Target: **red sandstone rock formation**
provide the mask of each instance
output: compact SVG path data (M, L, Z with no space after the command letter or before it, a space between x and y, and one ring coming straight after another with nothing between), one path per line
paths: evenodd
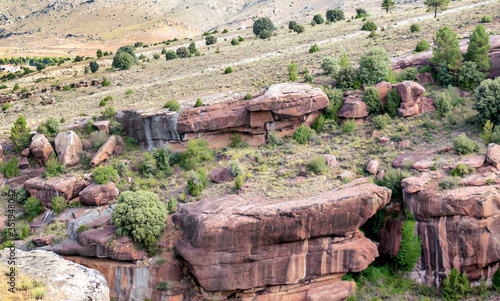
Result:
M141 146L149 149L169 143L176 149L182 150L186 141L201 137L209 141L212 148L230 145L232 135L237 134L241 136L242 140L253 146L264 144L270 132L274 131L278 136L291 135L302 123L309 125L320 115L322 110L328 106L329 102L328 97L319 89L306 84L290 83L282 83L270 87L265 93L250 100L237 100L225 102L194 108L185 108L180 112L152 109L146 110L124 111L117 113L116 118L123 126L126 133L136 139Z
M339 289L339 285L345 289L346 296L352 292L352 286L339 282L340 276L349 271L360 271L366 268L378 254L375 245L358 230L375 212L387 204L391 196L391 190L371 184L363 184L339 190L332 191L311 198L272 204L255 200L248 200L238 196L229 196L214 200L206 200L185 205L173 218L174 222L182 228L184 235L175 247L176 252L182 257L189 270L205 290L211 292L222 291L247 290L257 287L286 286L290 287L314 281L323 277L331 276L336 279L328 282L331 290ZM307 294L320 294L311 288ZM262 300L272 300L269 295Z
M92 206L100 206L107 205L111 201L117 198L119 194L119 190L113 182L109 182L108 184L104 185L91 184L81 191L79 193L79 200L82 204Z
M97 152L92 158L90 164L91 167L95 167L99 165L102 162L107 160L114 153L116 145L116 141L117 141L115 136L110 136L105 143L101 146Z
M45 165L45 164L48 160L50 156L54 151L52 147L47 139L43 134L38 134L38 133L33 136L32 141L30 147L29 147L32 155L40 164Z
M75 176L65 177L67 178L54 177L48 180L45 180L39 177L28 179L24 182L24 187L30 195L41 200L43 205L48 208L52 208L52 199L56 196L62 196L69 200L77 196L80 191L88 185L88 182L77 178Z
M68 132L59 133L56 137L54 142L57 154L60 160L65 167L72 166L78 164L80 159L80 155L82 151L82 144L80 139L77 134L72 131L66 131Z
M362 95L358 95L354 94L355 95L348 95L344 100L342 108L339 110L338 115L339 117L349 119L361 119L361 120L369 115L367 104L362 101Z

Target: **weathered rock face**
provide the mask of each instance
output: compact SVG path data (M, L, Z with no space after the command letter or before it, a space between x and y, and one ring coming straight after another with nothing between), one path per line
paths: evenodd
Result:
M398 115L401 117L406 117L420 115L421 111L419 104L423 98L421 96L425 93L425 89L419 84L415 82L411 81L404 81L394 86L395 90L396 88L401 99L400 107L398 110Z
M32 178L24 182L24 187L30 195L41 200L43 205L48 208L52 208L52 199L56 196L62 196L69 200L76 197L80 191L84 189L89 183L79 178L72 176L67 178L54 177L48 180L45 180L39 177Z
M243 198L239 196L230 196L215 200L206 200L185 205L173 218L174 222L183 229L183 237L175 246L176 252L182 257L191 273L207 292L244 290L262 286L289 285L307 282L327 275L340 275L335 282L347 271L362 271L377 257L377 247L358 230L375 212L387 204L391 196L391 190L371 184L363 184L326 193L312 198L273 204Z
M110 128L110 124L108 120L103 120L99 121L96 121L92 124L94 128L95 128L99 131L104 131L108 134L109 134Z
M116 199L119 194L119 190L113 182L110 182L106 185L102 185L92 184L86 187L86 188L79 192L79 201L85 205L94 206L101 206L106 205L112 200Z
M209 176L212 181L216 183L220 183L227 182L231 180L232 180L232 176L231 176L229 171L227 167L223 167L219 168L216 168L210 171Z
M73 166L79 163L80 157L82 150L82 144L80 139L77 134L72 131L68 131L66 132L60 133L56 136L55 141L55 146L59 159L65 167Z
M95 167L98 166L101 162L105 161L110 158L110 156L114 153L116 145L116 141L117 141L115 136L110 136L106 141L99 149L96 154L92 157L90 164L91 167Z
M265 93L250 100L237 100L225 102L194 108L187 108L179 112L171 112L167 110L139 110L118 112L116 118L123 126L126 133L137 140L141 146L149 149L162 146L168 143L177 149L183 149L185 142L195 138L202 137L210 142L211 147L229 146L231 134L238 133L243 140L251 145L259 145L265 143L268 135L271 131L275 131L278 136L291 135L302 122L309 126L319 115L321 110L328 106L329 101L326 95L319 89L315 89L306 84L284 83L271 86Z
M16 249L16 264L22 273L40 282L45 283L48 289L45 299L50 300L59 300L78 301L85 300L106 301L110 300L110 294L108 284L105 278L100 272L69 261L51 252L38 250L26 252ZM10 249L4 249L0 254L0 261L4 266L8 266Z
M374 86L379 90L379 92L380 98L383 104L385 104L387 95L392 89L392 84L386 81L383 81Z
M430 64L430 60L433 56L432 50L431 50L417 54L404 57L399 57L392 59L392 63L391 67L393 70L398 71L410 67L420 68ZM490 36L490 43L491 47L489 51L489 55L491 60L492 68L489 77L494 78L500 76L500 35ZM467 51L468 43L469 39L464 39L460 41L460 48L463 54Z
M39 163L43 165L47 162L50 157L50 156L54 151L52 147L47 139L43 134L38 134L38 133L33 136L32 141L30 147L29 147L32 155Z
M496 168L500 168L500 146L496 144L492 143L490 143L487 148L486 155L486 162L492 165Z
M495 185L461 187L450 190L439 189L440 175L424 174L419 177L414 177L403 180L405 207L417 218L417 230L422 242L422 254L419 265L422 270L419 274L421 281L427 284L439 286L443 278L454 268L466 273L468 278L472 280L477 280L484 276L488 279L492 277L500 260L500 193ZM462 185L472 184L476 185L482 182L471 179L463 179ZM484 177L496 178L496 174L490 173ZM472 177L483 177L478 174Z

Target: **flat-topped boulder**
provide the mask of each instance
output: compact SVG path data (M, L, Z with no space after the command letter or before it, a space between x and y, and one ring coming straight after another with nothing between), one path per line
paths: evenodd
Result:
M266 91L249 100L238 99L192 108L184 108L179 112L172 112L167 109L155 109L129 110L118 112L115 117L123 125L125 133L137 140L142 147L149 149L169 144L175 149L182 150L187 141L200 137L209 141L211 147L228 146L231 142L231 137L235 134L239 135L243 141L255 146L265 143L270 132L274 132L279 136L290 135L303 123L309 126L320 115L322 110L328 106L329 100L325 93L319 88L314 88L307 84L295 83L274 84Z
M176 252L182 257L191 273L206 291L226 291L250 289L255 287L302 283L322 276L363 270L374 260L378 253L375 245L358 230L366 221L389 202L392 190L372 184L360 185L332 191L310 198L271 204L261 200L252 200L237 196L228 196L213 200L204 200L183 206L181 210L173 216L173 220L183 231L183 237L175 246Z
M24 182L24 187L32 197L35 197L41 200L43 205L48 208L52 208L52 199L56 196L63 196L67 201L79 195L77 194L86 187L89 183L74 176L64 177L66 178L56 177L46 180L39 177L29 179Z
M60 160L65 167L73 166L79 163L81 152L82 154L82 144L80 139L77 134L72 131L67 131L65 132L59 133L56 137L54 142L57 154Z

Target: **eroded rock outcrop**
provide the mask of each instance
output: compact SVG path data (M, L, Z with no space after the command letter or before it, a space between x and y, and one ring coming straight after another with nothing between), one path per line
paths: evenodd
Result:
M90 162L90 166L92 167L96 167L97 166L104 161L105 161L110 158L110 157L114 152L116 147L117 141L115 136L110 136L106 141L99 149L95 155L92 158Z
M47 162L50 157L50 155L55 152L54 151L50 143L46 137L42 134L37 133L33 136L31 144L29 148L30 148L31 155L41 164L43 165Z
M168 143L177 149L183 149L186 142L194 138L202 137L210 142L211 147L227 146L231 141L231 136L236 133L240 135L244 141L252 145L259 145L265 143L269 133L273 131L279 136L291 135L300 124L310 125L329 104L328 98L321 89L313 88L308 84L288 83L284 83L271 86L265 93L250 100L236 100L209 105L196 108L186 108L174 113L164 109L157 109L122 111L116 114L116 118L123 126L126 133L137 140L141 146L149 149L162 146Z
M113 182L109 182L108 184L104 185L91 184L81 191L79 193L79 201L83 204L91 206L100 206L107 205L111 201L117 198L119 194L119 190Z
M37 281L45 284L47 289L47 293L44 299L49 300L59 300L78 301L85 300L106 301L110 300L110 293L108 284L103 274L97 271L69 261L51 252L39 250L26 252L18 249L15 251L16 265L20 269L21 273ZM5 248L0 254L0 261L3 266L8 266L10 250Z
M214 200L204 200L200 202L187 204L173 217L174 222L183 229L183 236L175 246L175 250L183 259L190 272L205 290L211 292L243 291L248 296L259 294L267 294L264 290L258 293L249 290L258 287L269 287L268 293L283 287L309 283L325 277L333 277L327 284L338 289L343 286L347 297L352 291L353 287L339 281L342 275L349 271L360 271L366 268L378 255L376 246L358 230L377 210L385 206L390 200L392 190L372 184L363 184L325 193L311 198L272 204L257 200L248 200L238 196L229 196ZM309 290L302 298L306 295L313 294L313 290ZM272 300L269 294L264 300Z
M73 176L64 178L56 177L47 180L37 177L29 179L24 182L24 187L30 195L41 200L43 205L48 208L52 208L52 199L56 196L63 196L67 200L69 200L76 197L80 191L84 189L89 183L83 179Z

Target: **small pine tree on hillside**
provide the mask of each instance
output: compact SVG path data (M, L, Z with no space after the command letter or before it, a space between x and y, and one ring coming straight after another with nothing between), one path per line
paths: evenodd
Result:
M296 81L298 77L298 69L293 59L292 64L288 66L288 69L289 81Z
M434 17L437 18L437 14L438 10L445 11L443 10L447 10L450 0L428 0L423 3L428 7L429 10L434 10Z
M476 63L478 68L482 72L486 72L490 70L491 66L489 54L489 49L491 48L489 40L489 35L482 24L478 24L476 28L473 32L471 36L467 51L465 55L465 59L472 62Z
M442 62L446 62L448 70L452 73L456 73L460 68L463 62L463 56L460 50L458 38L456 33L452 29L446 26L437 31L433 40L434 41L433 56L430 60L432 64L437 65Z
M389 13L389 11L395 8L395 3L391 0L383 0L382 5L381 4L382 9L386 10L386 13Z
M29 146L31 137L30 133L31 129L27 125L27 123L23 116L19 116L12 126L10 131L11 133L10 139L11 139L14 145L16 151L20 152Z
M102 58L103 57L103 53L101 49L98 49L96 53L97 58Z

